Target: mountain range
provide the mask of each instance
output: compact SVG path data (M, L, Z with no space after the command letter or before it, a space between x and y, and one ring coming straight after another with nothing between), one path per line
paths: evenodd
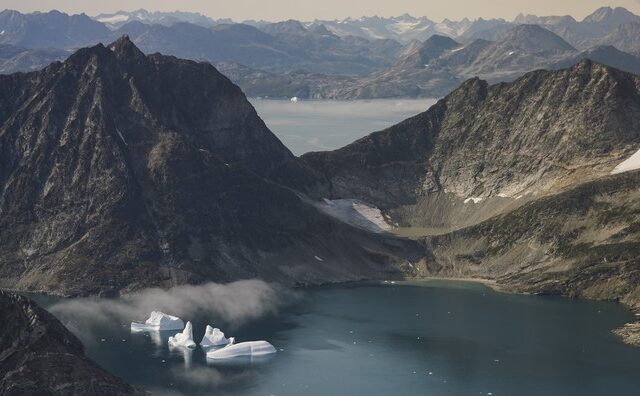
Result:
M432 23L425 18L415 18L407 15L397 18L365 18L334 23L318 21L304 23L298 21L233 23L227 20L215 20L193 13L153 13L141 10L99 16L93 19L83 14L71 16L57 12L26 14L10 11L0 12L0 73L37 70L52 62L65 59L73 48L87 44L112 41L126 33L145 53L159 52L184 58L211 62L230 77L249 95L255 97L288 97L338 99L362 99L400 97L442 97L466 79L477 76L492 82L510 81L533 69L562 69L585 59L590 59L630 72L640 72L638 53L639 18L623 8L601 8L579 23L570 17L548 17L520 16L512 22L489 20ZM403 39L383 32L399 32L403 29L416 33ZM375 38L362 33L376 30ZM420 42L418 31L429 37ZM404 47L397 40L407 41L411 39Z
M296 96L303 98L358 99L401 97L442 97L468 78L479 77L494 83L511 81L529 71L540 69L559 69L568 67L584 59L589 59L633 73L640 73L640 57L619 50L613 46L601 45L582 51L576 49L556 34L537 25L518 25L507 30L495 41L477 39L466 45L446 36L434 35L424 42L415 41L405 47L393 66L363 77L341 77L298 72L277 74L265 73L238 65L222 65L223 70L251 96L287 97Z
M491 278L507 290L620 300L640 310L640 269L637 264L640 212L635 203L640 172L633 161L624 174L617 171L640 147L640 77L586 59L564 70L530 72L512 82L492 85L478 78L469 79L427 111L335 151L293 156L265 126L240 90L211 65L157 54L146 56L125 36L107 47L99 45L77 51L63 63L55 63L38 72L0 76L0 286L65 295L115 295L145 287L254 278L290 284L313 284L363 279L433 276ZM376 223L351 209L355 204L379 215ZM380 220L402 235L406 238L380 229ZM437 53L448 44L443 38L432 50Z

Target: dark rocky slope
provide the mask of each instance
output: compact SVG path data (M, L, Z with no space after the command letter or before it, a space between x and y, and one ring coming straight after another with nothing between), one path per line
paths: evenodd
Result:
M25 290L41 290L65 295L119 292L148 286L259 277L289 283L311 283L400 275L400 266L414 245L359 231L319 212L308 200L322 196L326 187L313 171L294 157L265 126L238 87L209 65L160 55L144 56L125 36L107 48L101 45L80 50L63 63L55 63L40 72L0 76L0 285Z
M0 324L0 394L6 395L141 395L146 393L136 389L110 374L85 357L82 343L71 333L52 315L27 298L0 290L0 316L2 320Z

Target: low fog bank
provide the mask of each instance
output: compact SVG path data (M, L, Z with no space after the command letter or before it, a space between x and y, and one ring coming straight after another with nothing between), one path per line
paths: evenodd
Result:
M146 289L134 294L116 299L78 298L59 301L49 307L49 311L64 322L80 324L84 327L92 323L101 324L108 322L125 324L134 320L145 320L153 309L181 317L185 321L191 317L203 312L214 316L228 325L234 327L269 314L276 313L279 308L295 299L295 292L258 280L243 280L227 284L209 283L201 285L184 285L165 290L157 288Z

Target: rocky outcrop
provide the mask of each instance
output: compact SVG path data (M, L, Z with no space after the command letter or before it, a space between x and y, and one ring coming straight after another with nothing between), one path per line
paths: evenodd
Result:
M126 36L107 47L100 45L78 51L63 63L55 63L40 72L0 76L0 285L25 290L42 290L63 295L116 293L144 287L259 277L291 284L349 280L375 276L398 276L414 245L354 229L318 211L309 201L325 196L326 184L315 172L297 159L267 128L241 91L208 63L198 63L157 54L145 57Z
M107 372L85 357L83 344L52 315L27 298L0 290L0 316L3 320L0 324L0 393L5 395L141 395L145 393L127 384L120 379Z

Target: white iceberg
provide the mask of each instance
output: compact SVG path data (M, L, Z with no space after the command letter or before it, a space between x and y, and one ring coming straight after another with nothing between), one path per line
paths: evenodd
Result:
M149 318L144 323L140 322L131 322L131 331L166 330L180 330L184 328L184 322L179 318L175 316L169 315L159 311L152 311Z
M173 336L168 339L169 346L174 347L178 347L195 348L196 344L193 339L192 323L188 321L184 329L181 333L177 333Z
M229 359L238 357L253 356L261 356L276 353L275 347L267 341L250 341L248 342L243 342L236 344L230 344L222 348L207 352L206 357L209 359Z
M293 97L289 100L293 103L297 103L299 100L299 98L294 96L295 97Z
M224 332L217 328L207 325L203 338L200 344L203 347L211 347L232 344L234 340L233 336L228 339L225 336Z

